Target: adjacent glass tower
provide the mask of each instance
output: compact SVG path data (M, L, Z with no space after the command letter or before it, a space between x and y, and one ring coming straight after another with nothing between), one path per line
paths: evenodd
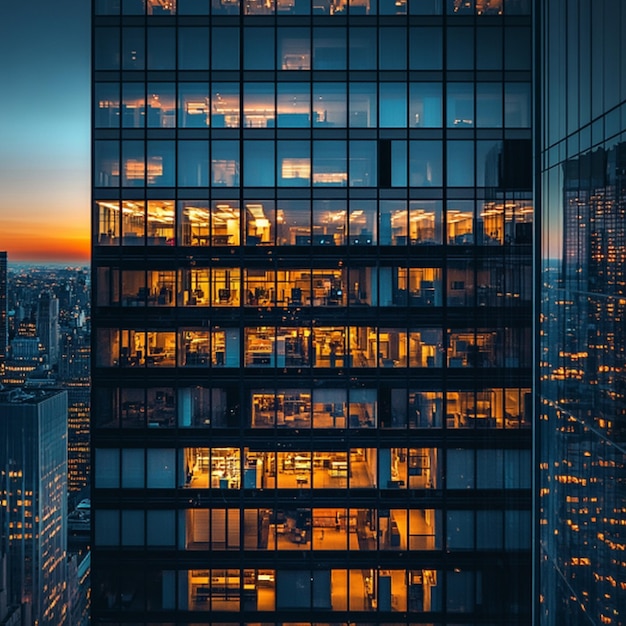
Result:
M542 412L540 421L541 501L541 600L539 624L551 625L626 624L626 564L624 532L626 457L625 337L626 185L626 68L624 64L626 11L622 4L605 0L594 2L552 0L543 7L543 88L542 171L541 364Z
M93 222L94 306L92 438L94 452L93 623L199 624L528 624L531 612L531 325L532 307L531 14L526 1L251 0L98 0L94 3Z

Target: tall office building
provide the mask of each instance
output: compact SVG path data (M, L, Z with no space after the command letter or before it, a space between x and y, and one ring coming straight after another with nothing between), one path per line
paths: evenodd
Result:
M48 291L44 291L40 295L38 300L36 324L38 336L39 336L48 356L48 363L52 366L58 362L60 346L59 321L59 302L58 298Z
M531 292L532 288L531 35L529 1L271 0L98 0L94 2L93 341L93 622L294 624L528 624L531 612Z
M0 252L0 377L3 373L7 356L8 342L8 278L7 273L8 269L6 252Z
M541 602L538 623L548 625L626 624L626 560L624 527L626 464L626 337L624 329L626 285L626 142L626 67L622 61L626 48L623 36L626 26L626 12L622 4L606 0L590 3L552 0L543 8L543 47L542 222L541 313L543 318L541 353L542 416L540 421L541 501Z
M3 536L8 538L7 560L0 565L6 566L6 597L9 606L21 606L22 624L37 624L51 626L60 626L65 623L67 611L66 584L66 547L67 543L66 514L67 485L66 481L67 431L67 398L65 392L40 392L26 393L19 389L0 391L0 464Z

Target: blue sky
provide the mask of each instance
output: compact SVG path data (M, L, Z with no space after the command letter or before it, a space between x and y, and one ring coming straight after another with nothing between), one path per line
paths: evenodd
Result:
M89 162L90 156L89 130L90 114L90 0L3 0L0 27L0 250L9 250L9 260L86 260L88 253L90 210Z

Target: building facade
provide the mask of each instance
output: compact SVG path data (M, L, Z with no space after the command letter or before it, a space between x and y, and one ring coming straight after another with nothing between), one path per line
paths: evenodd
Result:
M212 0L95 0L93 20L93 391L92 414L93 485L92 623L142 621L152 624L229 623L261 624L528 624L531 612L532 231L531 4L522 0L428 1L320 0Z
M8 391L0 391L0 465L2 481L3 520L2 534L7 536L8 548L3 566L6 570L6 600L9 606L21 606L21 626L36 624L51 626L64 625L67 617L66 574L67 530L66 526L67 472L67 398L65 392L38 392L26 393L19 388Z
M622 61L626 48L623 37L626 26L626 11L620 3L605 0L594 2L547 1L542 11L543 117L541 144L542 191L541 350L540 480L541 601L537 623L548 625L624 624L626 620L626 562L623 526L626 497L622 486L626 477L626 403L625 390L626 340L624 329L626 230L626 142L626 68Z

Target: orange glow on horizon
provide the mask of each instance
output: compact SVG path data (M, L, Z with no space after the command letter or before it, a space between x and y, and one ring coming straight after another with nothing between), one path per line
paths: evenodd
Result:
M20 232L9 233L5 230L0 236L0 250L7 250L9 263L14 262L46 262L57 263L68 262L84 264L90 264L90 241L88 235L65 232L44 233L35 241L31 232L27 234Z

